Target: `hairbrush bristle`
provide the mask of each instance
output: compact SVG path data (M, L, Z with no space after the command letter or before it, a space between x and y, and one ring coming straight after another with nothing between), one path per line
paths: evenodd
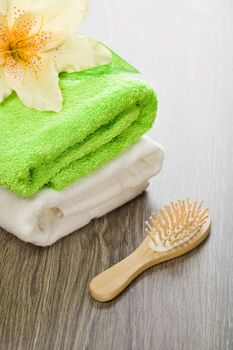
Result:
M149 222L145 222L147 226L146 230L151 239L151 248L157 251L166 251L174 248L184 243L197 234L208 219L208 209L203 208L203 201L199 203L195 201L192 205L188 199L186 200L180 200L176 202L172 202L163 209L160 209L158 213L154 213L149 217Z

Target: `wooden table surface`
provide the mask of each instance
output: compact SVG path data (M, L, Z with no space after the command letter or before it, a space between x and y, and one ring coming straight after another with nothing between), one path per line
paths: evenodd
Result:
M150 134L166 148L166 157L163 170L152 182L150 189L140 197L46 249L23 243L5 231L0 231L0 350L51 350L55 349L76 350L216 350L233 350L233 342L233 133L233 0L92 0L89 16L82 28L82 32L95 36L106 43L144 72L144 78L156 88L159 100L159 110L157 122ZM92 300L88 292L89 281L98 273L128 255L144 238L144 220L147 213L162 206L168 201L185 197L192 199L204 199L213 219L213 225L210 237L200 248L185 256L150 269L139 278L116 300L106 304L100 304Z

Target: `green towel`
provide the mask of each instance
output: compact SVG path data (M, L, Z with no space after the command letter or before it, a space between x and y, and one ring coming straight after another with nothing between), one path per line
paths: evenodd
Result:
M123 152L139 139L152 125L155 117L157 106L157 101L153 90L140 80L132 78L125 74L104 74L100 76L91 75L77 77L77 73L62 76L60 83L64 98L63 109L60 113L48 112L41 112L26 108L14 93L0 105L0 185L24 197L31 197L44 187L48 187L61 190L92 172Z

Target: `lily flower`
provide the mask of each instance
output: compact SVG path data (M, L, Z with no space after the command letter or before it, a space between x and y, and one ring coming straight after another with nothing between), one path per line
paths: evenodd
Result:
M74 34L75 30L85 17L88 9L88 0L0 0L0 103L13 92L14 90L20 99L27 107L36 109L42 111L53 111L60 112L63 100L61 91L59 87L59 72L75 72L97 66L111 63L112 59L112 55L110 51L97 41L88 37Z

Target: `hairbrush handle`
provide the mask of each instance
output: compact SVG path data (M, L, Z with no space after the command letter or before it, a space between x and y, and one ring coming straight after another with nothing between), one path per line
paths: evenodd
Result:
M137 249L127 257L123 260L113 266L100 274L93 279L90 284L90 292L93 298L98 301L103 302L110 301L118 295L140 274L148 268L155 265L155 258L160 255L149 248L149 238L147 237Z

